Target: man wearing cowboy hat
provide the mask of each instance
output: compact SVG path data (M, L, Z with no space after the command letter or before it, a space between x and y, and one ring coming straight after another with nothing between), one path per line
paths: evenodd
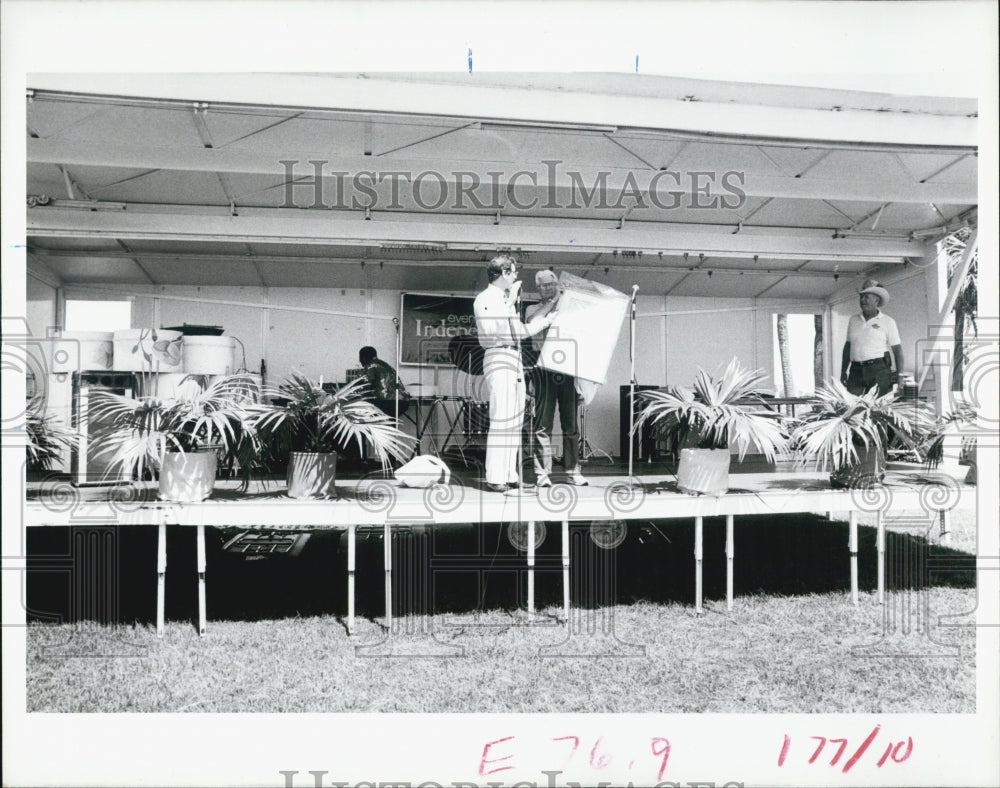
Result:
M895 321L879 309L890 301L889 293L876 280L868 279L859 292L861 313L852 315L848 325L847 336L842 355L841 381L852 394L863 395L876 385L879 396L889 393L896 382L903 364L903 355L901 342ZM890 358L895 359L894 371Z

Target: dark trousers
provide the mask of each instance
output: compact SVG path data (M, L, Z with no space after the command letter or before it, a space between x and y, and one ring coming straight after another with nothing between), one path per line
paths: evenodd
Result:
M535 367L531 377L535 396L534 443L534 466L536 474L550 474L552 470L552 451L551 440L556 406L558 406L563 445L563 465L567 472L577 469L579 460L578 403L574 377Z
M859 396L868 392L873 386L877 385L879 397L892 391L892 374L890 364L879 358L875 363L864 364L857 362L852 362L850 368L846 387L850 393Z

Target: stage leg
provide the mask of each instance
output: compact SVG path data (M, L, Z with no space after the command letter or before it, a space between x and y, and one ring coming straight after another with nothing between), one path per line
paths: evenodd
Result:
M702 600L703 593L702 578L703 550L703 516L697 516L695 520L695 534L694 545L695 567L695 609L697 613L701 613L703 609Z
M206 580L206 560L205 527L202 523L196 526L196 542L198 585L199 629L199 635L204 635L207 630Z
M167 564L166 533L166 524L161 522L158 526L157 547L157 590L156 613L156 629L158 637L162 637L164 632L165 604L165 575Z
M885 560L886 532L884 519L882 511L877 511L876 516L877 538L877 595L879 604L884 604L885 590Z
M527 565L528 569L527 582L527 609L529 620L533 618L535 601L534 594L535 542L535 521L527 521Z
M385 617L387 629L391 632L392 620L392 561L391 538L391 527L387 522L384 526L384 554L385 576Z
M951 544L950 516L947 510L941 510L939 514L940 524L940 540L941 544L946 545Z
M348 526L347 539L347 628L349 636L354 634L355 622L355 577L356 555L356 525L352 523Z
M851 597L854 604L858 605L858 563L857 554L858 536L857 513L854 509L849 512L849 538L850 566Z
M570 568L569 547L570 543L569 538L569 522L567 518L562 521L562 563L563 585L563 606L564 618L567 624L569 623L570 609Z
M734 587L734 516L730 514L726 518L726 547L727 569L727 610L731 611L733 607Z

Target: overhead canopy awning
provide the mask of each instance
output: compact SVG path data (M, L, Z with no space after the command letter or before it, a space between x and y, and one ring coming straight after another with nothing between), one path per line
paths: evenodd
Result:
M926 240L975 219L977 201L976 102L971 99L918 97L616 74L40 75L29 77L26 141L29 263L68 283L100 283L372 287L469 291L480 284L483 261L498 250L514 250L528 267L549 265L620 286L636 283L649 294L822 298L878 266L902 265L925 254Z

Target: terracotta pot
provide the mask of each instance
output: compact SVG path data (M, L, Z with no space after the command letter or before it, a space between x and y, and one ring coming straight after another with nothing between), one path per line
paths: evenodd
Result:
M191 452L168 452L164 455L160 470L159 487L159 497L164 500L180 502L199 502L209 497L213 490L216 476L218 457L215 450Z
M886 465L885 453L875 446L854 446L858 456L858 462L843 466L832 473L830 479L831 487L857 489L881 485L885 477Z
M335 484L337 453L315 453L294 452L290 453L287 477L287 493L289 497L300 499L328 499L337 497Z
M677 472L678 487L688 493L721 496L729 489L729 471L731 456L728 448L721 449L683 448L681 452Z

